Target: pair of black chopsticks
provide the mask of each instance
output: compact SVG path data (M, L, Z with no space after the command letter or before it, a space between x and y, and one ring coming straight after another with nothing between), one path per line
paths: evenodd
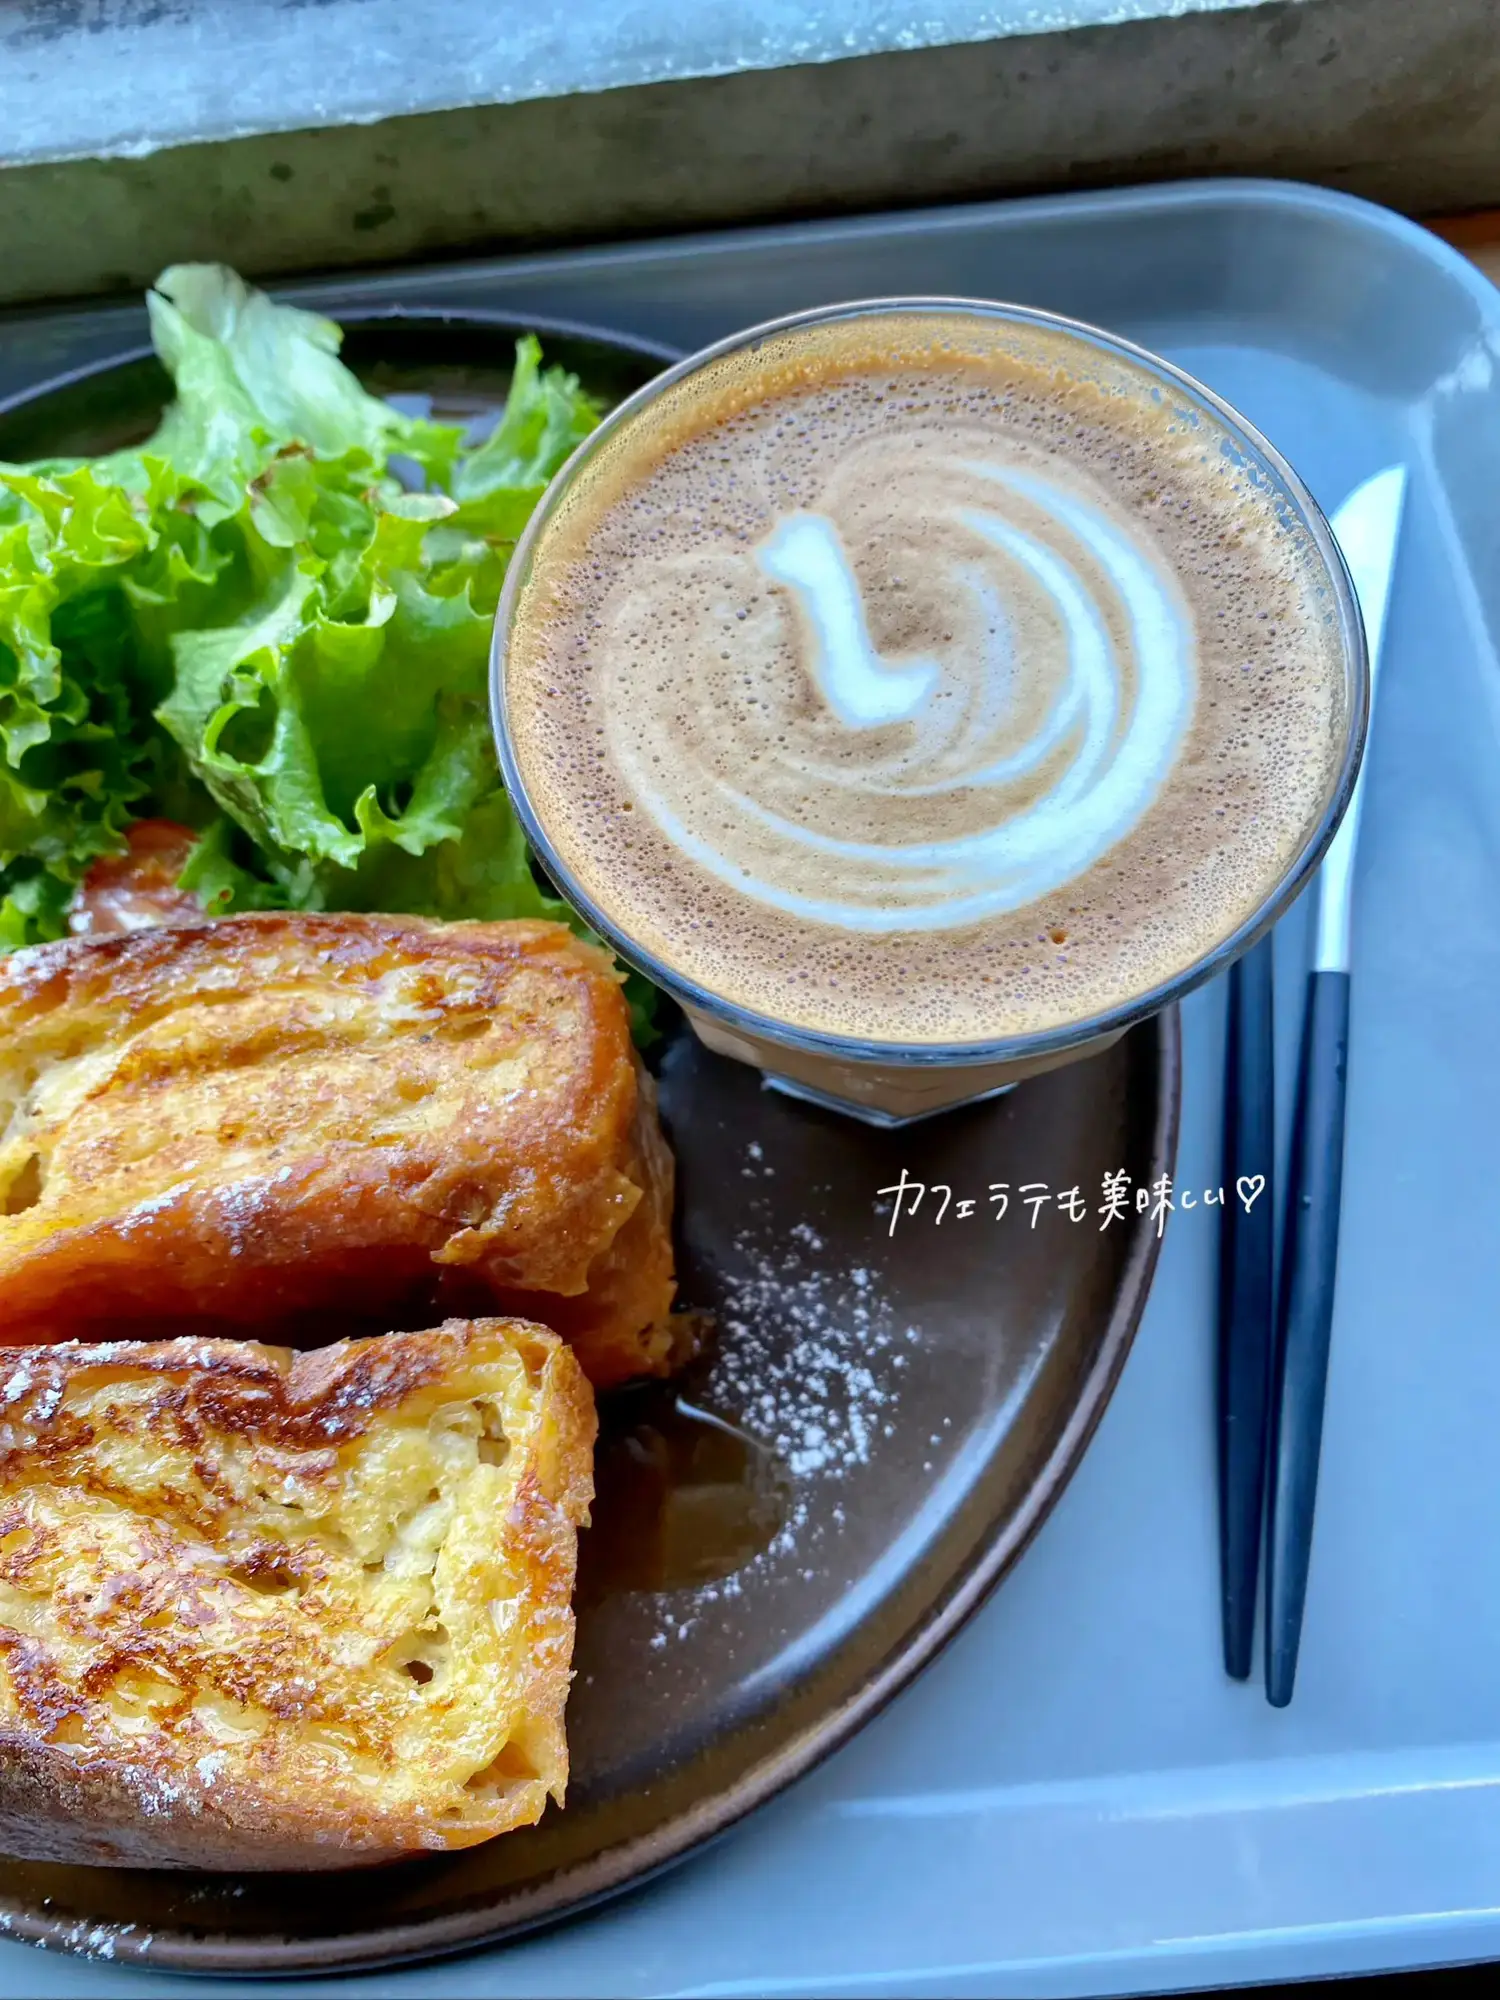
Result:
M1319 968L1310 973L1287 1195L1280 1291L1275 1288L1273 949L1269 934L1230 971L1218 1396L1223 1643L1226 1671L1239 1680L1250 1678L1263 1521L1267 1507L1266 1691L1271 1704L1284 1707L1292 1696L1305 1602L1334 1298L1342 1169L1349 990L1348 970Z
M1265 1661L1266 1698L1277 1708L1290 1702L1297 1668L1308 1579L1335 1291L1342 1178L1350 991L1351 894L1364 770L1316 880L1312 967L1308 977L1277 1286L1272 936L1268 935L1230 969L1225 1080L1225 1178L1219 1300L1218 1411L1222 1625L1225 1669L1238 1680L1250 1677L1263 1529L1267 1569ZM1337 512L1331 524L1361 610L1370 670L1372 705L1406 484L1405 468L1394 465L1361 484Z

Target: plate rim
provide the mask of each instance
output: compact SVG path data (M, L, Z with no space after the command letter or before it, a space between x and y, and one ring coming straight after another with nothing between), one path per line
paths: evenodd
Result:
M108 1931L113 1963L175 1972L269 1979L373 1970L463 1955L561 1923L646 1882L699 1853L844 1746L930 1664L980 1608L1030 1545L1071 1480L1114 1393L1149 1297L1162 1242L1146 1216L1137 1215L1109 1317L1083 1388L1022 1505L1008 1521L984 1532L943 1593L894 1641L880 1665L854 1691L724 1788L644 1834L611 1847L494 1905L325 1939L243 1939L157 1930L136 1937L119 1924L48 1914L0 1896L0 1936L82 1958L98 1957L97 1933ZM593 341L643 360L670 362L686 351L677 346L564 318L502 310L394 305L346 312L332 306L346 332L394 324L470 327ZM1179 1006L1174 1002L1127 1031L1128 1042L1151 1037L1155 1044L1156 1082L1150 1149L1152 1181L1175 1167L1181 1116L1182 1036ZM0 417L119 368L154 357L146 343L60 372L0 400Z
M681 360L689 351L681 346L636 333L619 332L567 317L487 308L395 304L338 311L338 323L343 333L377 330L382 326L448 327L461 331L467 328L519 335L534 333L544 341L550 338L594 343L637 359L669 365ZM0 397L0 420L55 395L74 389L120 369L159 359L150 341L141 341L52 374ZM283 295L273 285L269 295L279 299Z

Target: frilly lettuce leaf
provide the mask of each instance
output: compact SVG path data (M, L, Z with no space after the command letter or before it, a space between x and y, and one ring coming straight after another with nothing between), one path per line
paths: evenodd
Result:
M147 297L153 343L176 388L176 399L146 451L166 460L213 498L202 517L239 512L246 483L254 478L278 442L297 441L318 456L337 456L359 448L375 466L398 451L440 482L451 475L462 435L459 429L407 417L366 391L338 358L342 335L335 323L298 308L276 304L223 266L185 265L164 271Z
M486 503L494 504L501 495L536 497L598 422L598 412L582 393L576 377L558 368L543 369L540 343L535 336L527 336L517 343L516 365L505 409L489 437L455 464L450 489L461 510L461 517L481 518Z
M0 951L62 933L71 890L97 856L117 851L131 818L160 811L206 829L183 878L215 912L260 907L377 908L445 916L568 915L538 884L496 770L485 699L490 626L510 552L548 481L599 418L574 376L544 365L536 339L521 340L507 406L489 436L473 444L459 428L404 414L367 392L339 358L340 330L326 318L273 302L221 266L177 266L148 295L153 340L177 392L156 433L143 445L93 461L0 468Z
M236 862L233 856L234 829L231 821L219 816L202 832L176 885L195 894L208 914L216 917L234 911L286 908L288 899L278 886L266 882Z
M149 788L150 750L137 728L129 693L129 664L120 578L151 542L149 519L133 497L79 469L46 475L0 466L0 950L62 934L72 887L94 859L114 851Z

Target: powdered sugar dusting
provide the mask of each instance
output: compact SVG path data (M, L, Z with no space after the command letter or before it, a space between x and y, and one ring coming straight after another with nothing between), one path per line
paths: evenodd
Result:
M144 1956L154 1941L154 1934L133 1923L101 1923L79 1919L56 1930L50 1937L32 1934L33 1917L20 1911L0 1911L0 1935L23 1935L37 1949L45 1950L54 1945L78 1955L110 1962L122 1953L133 1958ZM52 1898L42 1897L39 1908L44 1912L51 1908Z
M189 1809L196 1809L197 1799L190 1798L185 1801L182 1790L174 1783L159 1773L148 1768L126 1765L121 1768L120 1775L135 1795L138 1808L146 1817L172 1817L186 1803Z
M741 1230L733 1246L744 1261L741 1272L730 1280L720 1326L720 1344L708 1378L713 1401L775 1452L795 1480L838 1477L870 1461L906 1362L902 1347L919 1337L915 1328L898 1327L873 1273L863 1265L841 1269L822 1260L823 1240L807 1225L798 1225L779 1243L768 1246L753 1227Z
M134 1926L116 1926L108 1924L92 1924L81 1920L60 1931L57 1940L66 1950L105 1961L115 1958L118 1943L129 1933L134 1931Z
M17 1363L0 1386L0 1404L8 1404L25 1396L33 1386L34 1372L29 1360L24 1360Z

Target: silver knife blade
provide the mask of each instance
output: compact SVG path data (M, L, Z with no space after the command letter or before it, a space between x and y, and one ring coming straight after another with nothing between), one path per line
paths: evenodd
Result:
M1350 572L1365 629L1370 675L1370 724L1363 756L1346 814L1318 872L1312 969L1346 971L1350 969L1352 893L1356 847L1373 731L1378 680L1386 618L1408 478L1406 466L1397 463L1368 478L1348 496L1331 519L1331 528Z

